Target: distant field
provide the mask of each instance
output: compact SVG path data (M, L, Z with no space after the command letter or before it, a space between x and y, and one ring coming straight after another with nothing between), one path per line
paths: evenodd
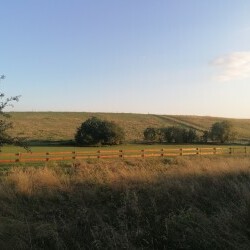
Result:
M73 140L76 129L80 126L80 124L91 116L95 116L99 118L114 121L124 128L127 142L141 141L143 138L143 130L148 127L159 127L177 125L189 128L194 128L200 131L208 129L214 122L224 120L225 118L208 117L198 116L182 116L164 115L142 114L118 113L97 113L75 112L11 112L14 129L11 131L12 135L27 137L31 140L46 141L58 141ZM250 139L250 119L228 119L233 123L240 139Z

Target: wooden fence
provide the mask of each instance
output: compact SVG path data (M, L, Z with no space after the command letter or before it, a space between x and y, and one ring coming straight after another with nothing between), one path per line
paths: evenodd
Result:
M60 161L64 161L86 159L94 159L117 158L136 158L159 157L172 157L176 156L199 155L247 155L250 151L247 147L231 147L227 148L211 147L202 147L200 148L171 148L153 149L131 150L108 150L88 151L54 152L43 152L9 153L0 153L0 163L26 162L37 162Z

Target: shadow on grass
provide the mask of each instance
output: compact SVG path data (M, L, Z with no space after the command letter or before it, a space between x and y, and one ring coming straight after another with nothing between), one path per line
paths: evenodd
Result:
M43 147L41 146L47 147L51 147L49 146L53 147L58 146L58 147L63 146L61 147L68 146L75 146L75 142L72 140L59 140L55 141L47 140L27 140L26 142L29 147L36 146L38 146Z
M13 184L3 185L0 195L1 202L0 213L0 249L7 249L249 249L250 243L250 175L249 171L242 171L231 173L223 173L214 175L208 174L171 175L165 176L160 173L149 179L136 178L132 177L109 180L101 179L88 173L90 178L71 181L64 177L79 176L90 169L79 166L73 166L65 165L59 179L64 180L64 185L58 184L49 174L46 180L51 179L50 184L41 186L37 191L31 194L18 192ZM105 169L101 175L105 175ZM60 170L56 169L55 174Z

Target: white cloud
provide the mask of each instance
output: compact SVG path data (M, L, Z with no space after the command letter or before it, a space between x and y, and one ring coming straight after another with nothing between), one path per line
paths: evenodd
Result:
M248 78L250 78L250 51L244 51L242 52L234 52L230 54L223 56L219 57L212 62L212 64L218 68L219 68L219 72L216 77L215 77L217 81L226 82L224 81L240 80Z

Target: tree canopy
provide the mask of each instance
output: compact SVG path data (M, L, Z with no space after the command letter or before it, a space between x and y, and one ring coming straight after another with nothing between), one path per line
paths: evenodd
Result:
M197 141L198 137L196 133L196 130L192 129L187 129L182 127L174 126L168 126L170 127L156 128L149 127L144 130L144 137L145 141L150 142L158 142L177 143L193 143Z
M99 119L100 118L92 117L83 122L76 132L75 137L76 144L81 145L113 145L120 144L123 142L124 138L124 132L122 128L113 122L108 121Z
M236 134L233 128L233 126L231 122L227 121L220 121L222 122L217 122L212 125L210 133L211 139L214 141L218 141L221 143L223 143L231 141L235 139Z

